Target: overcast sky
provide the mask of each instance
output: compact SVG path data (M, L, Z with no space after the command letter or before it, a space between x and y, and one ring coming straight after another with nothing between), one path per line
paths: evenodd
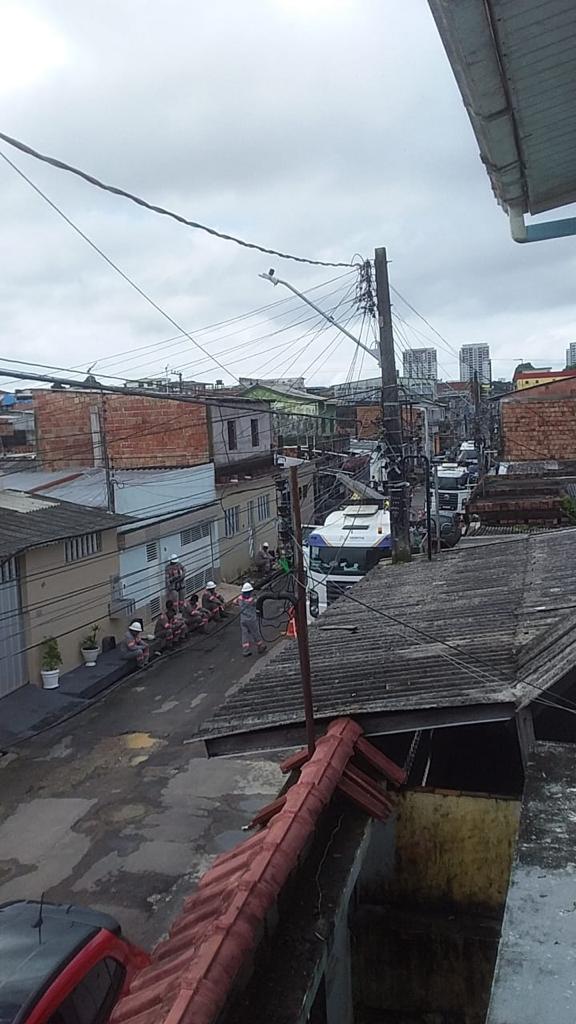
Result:
M399 345L437 344L441 377L459 376L453 353L462 343L489 342L495 377L509 377L519 359L563 366L565 346L576 337L575 255L571 238L521 247L510 240L506 217L497 206L426 0L167 0L154 4L141 1L17 0L0 8L0 129L105 180L215 227L270 247L313 258L345 262L386 245L392 283L448 341L448 350L394 295L394 311L411 326L400 324ZM3 146L3 151L128 275L235 375L305 374L311 386L377 371L369 356L352 364L354 344L328 330L315 336L316 321L297 300L210 332L201 329L288 297L257 277L271 267L304 291L345 273L264 256L167 221ZM0 355L67 367L97 366L93 372L134 376L171 369L205 381L226 375L184 337L169 323L124 281L0 159ZM350 275L316 290L317 299L355 328Z

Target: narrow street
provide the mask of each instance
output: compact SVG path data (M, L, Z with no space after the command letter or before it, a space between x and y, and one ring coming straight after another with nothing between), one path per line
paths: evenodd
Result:
M84 712L18 747L17 752L0 759L0 902L22 898L72 902L106 911L119 918L131 938L148 949L166 930L179 905L213 856L236 843L252 813L278 791L281 775L274 762L262 760L206 760L202 743L190 741L202 720L222 701L228 689L258 660L242 658L238 622L232 617L217 634L191 641L191 646L121 684ZM268 640L278 635L279 627L269 624L264 631Z

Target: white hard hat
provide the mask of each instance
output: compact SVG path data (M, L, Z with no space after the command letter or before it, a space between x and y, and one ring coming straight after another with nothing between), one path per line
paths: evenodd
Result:
M267 548L269 547L269 543L268 542L264 542L262 546L264 547L262 548Z
M216 589L216 583L213 581L208 581L206 584L206 589Z
M248 581L243 584L241 592L244 593L248 593L253 591L254 589L252 584Z
M130 631L133 631L142 632L142 625L139 621L135 621L131 623L129 627L128 627Z
M178 557L176 554L172 554L170 560L172 562L178 562Z

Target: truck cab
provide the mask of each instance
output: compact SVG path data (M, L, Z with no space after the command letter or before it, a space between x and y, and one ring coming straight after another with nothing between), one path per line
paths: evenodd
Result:
M75 906L24 900L0 905L0 1024L106 1024L119 998L127 988L135 972L150 963L148 955L124 939L118 922L109 915Z
M474 486L468 467L457 463L446 462L437 467L439 509L460 514L464 514ZM432 494L432 511L436 512L436 503L435 494Z

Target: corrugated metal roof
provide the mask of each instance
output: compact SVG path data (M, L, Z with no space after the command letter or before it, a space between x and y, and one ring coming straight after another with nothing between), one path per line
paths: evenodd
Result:
M497 705L510 709L501 717L512 716L517 705L534 697L534 678L525 684L526 667L519 662L529 643L535 665L541 644L546 650L546 685L550 685L571 658L576 664L576 629L562 631L576 612L576 530L517 536L454 549L429 563L423 559L406 566L381 565L336 602L309 630L315 716L320 720L346 713L377 733L383 716L403 714L404 722L432 709L439 709L438 719L449 721L451 709ZM270 736L275 729L283 740L282 729L302 726L303 716L299 662L295 644L286 643L241 684L202 727L202 734L213 753L219 750L213 739L233 736L235 749L257 749L259 733ZM551 650L556 626L562 633Z
M428 0L467 109L496 196L505 209L514 206L525 212L538 213L576 201L576 76L574 72L574 54L576 43L576 3L568 0Z
M115 528L131 522L130 517L59 501L52 499L41 499L43 508L25 511L3 507L0 516L0 560L5 560L28 548L38 547L87 533ZM19 492L9 491L4 493L12 496ZM28 495L23 493L21 497L30 500Z
M366 770L372 770L398 785L405 781L404 772L386 758L362 737L362 729L346 718L331 724L326 735L319 740L311 760L305 754L284 764L287 771L296 763L301 768L299 779L269 811L265 826L254 836L216 859L196 890L186 901L167 938L153 950L152 964L137 975L113 1014L113 1024L214 1024L227 1003L241 972L249 969L251 958L266 928L270 914L289 877L297 869L320 818L338 789L371 815L385 821L393 808L393 793L386 794Z

